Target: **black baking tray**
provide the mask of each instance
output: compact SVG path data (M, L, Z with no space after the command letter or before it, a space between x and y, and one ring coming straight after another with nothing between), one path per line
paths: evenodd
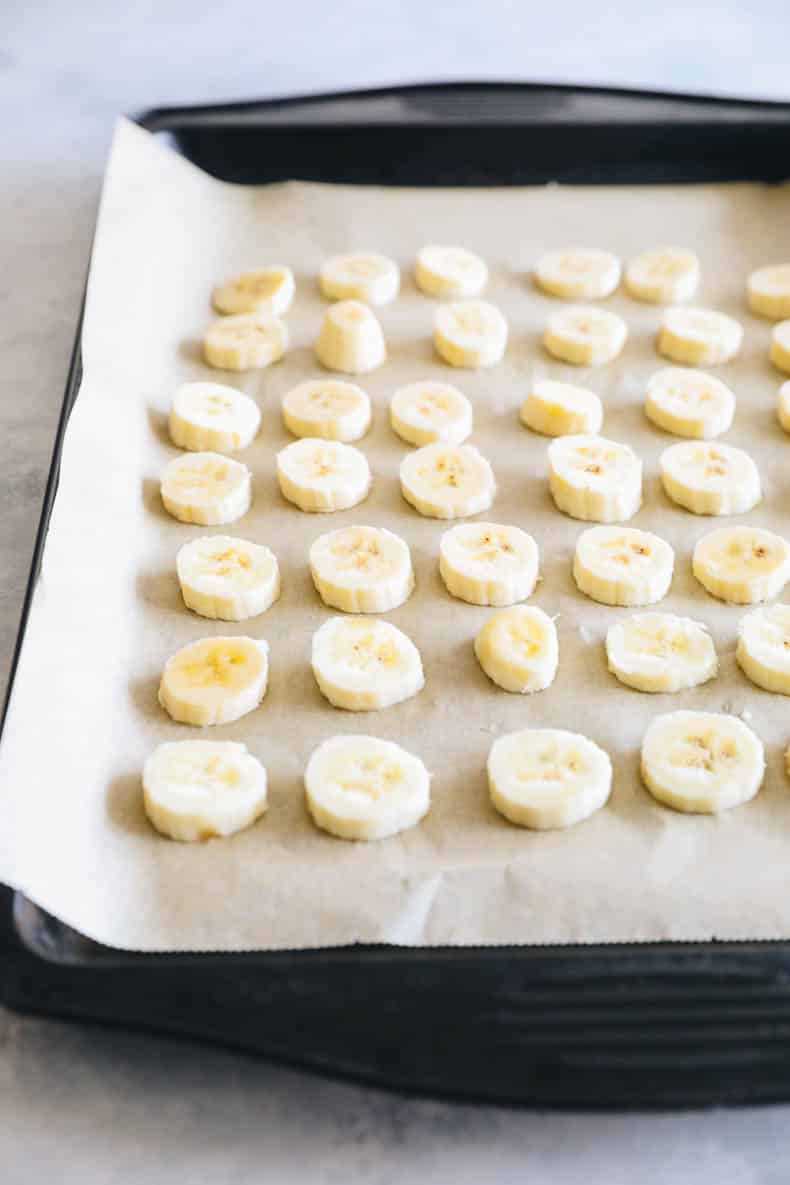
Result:
M404 1091L437 1096L544 1106L632 1108L790 1100L790 942L413 949L384 946L251 954L140 955L103 947L78 934L22 897L0 886L0 1000L11 1008L216 1042L314 1070ZM671 183L748 180L781 181L790 176L790 105L605 89L515 84L448 84L397 88L218 106L154 109L138 117L140 125L167 138L174 149L214 176L249 185L287 178L360 183L428 185L563 183ZM80 381L80 333L78 327L12 669L11 686L55 496L63 434Z

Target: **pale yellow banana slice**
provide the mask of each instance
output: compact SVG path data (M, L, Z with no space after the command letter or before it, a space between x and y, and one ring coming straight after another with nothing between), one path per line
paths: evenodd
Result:
M182 842L195 842L232 835L251 825L265 812L267 805L267 777L265 767L240 743L194 740L162 743L154 750L145 762L142 775L144 809L152 825L163 835Z
M400 388L394 393L390 405L390 423L395 433L408 443L421 447L433 443L460 444L471 434L473 423L473 410L470 401L455 387L447 383L432 381L419 381Z
M609 627L606 637L606 650L609 669L621 683L640 691L652 693L673 693L699 685L715 677L719 668L714 644L704 625L690 619L666 613L648 612L629 617Z
M398 535L384 528L368 526L350 526L321 535L311 546L309 556L310 569L316 591L327 606L349 613L382 613L398 607L408 599L414 587L414 574L408 546Z
M765 767L763 744L756 735L741 719L727 714L696 711L677 711L656 717L647 729L641 749L641 772L645 785L656 800L680 812L711 814L743 804L756 795L762 783Z
M777 398L777 416L782 429L786 432L790 433L790 381L787 381L780 387Z
M367 393L358 386L347 381L331 379L306 380L284 394L282 402L283 419L288 430L297 437L312 437L349 443L360 439L369 429L371 421L371 404Z
M441 306L436 312L433 339L436 351L443 360L453 367L474 369L492 367L502 360L507 345L508 327L503 314L492 304L477 300L466 300Z
M251 483L250 472L244 464L216 453L206 452L179 456L168 464L161 479L161 497L166 510L173 516L183 522L201 525L220 525L233 522L248 512L251 502Z
M490 465L475 446L432 444L415 451L404 458L400 466L400 480L403 497L421 514L428 517L447 519L471 516L491 508L496 491L496 482Z
M684 441L668 448L661 455L660 468L663 487L668 497L681 506L699 515L726 515L746 512L758 504L762 496L759 472L752 458L744 451L729 445Z
M268 644L263 640L241 636L205 638L187 645L176 652L166 663L159 687L159 703L175 721L200 727L234 722L256 708L265 696L268 679Z
M739 665L748 678L758 686L771 692L790 695L790 604L776 604L769 607L762 607L747 614L740 622L736 655Z
M169 433L173 443L182 448L193 451L208 451L220 453L234 452L251 444L259 430L261 417L257 404L248 396L230 387L208 382L185 383L176 391L169 417Z
M234 371L245 371L267 367L282 358L288 346L288 334L285 322L270 313L250 313L224 317L214 322L205 335L203 345L204 360L213 368Z
M575 519L607 523L627 520L637 512L641 504L642 490L642 463L630 446L599 436L582 434L559 437L548 448L549 488L557 508Z
M475 297L482 292L488 282L488 269L483 259L464 248L453 246L427 245L419 251L416 258L415 277L417 285L422 291L431 296L456 299Z
M669 367L656 372L648 382L645 404L646 415L657 426L677 436L699 439L710 439L718 436L730 429L735 411L735 397L731 390L720 380L699 370L681 367Z
M487 762L487 769L490 797L495 808L510 821L518 825L538 830L563 829L587 818L605 805L611 792L612 766L608 754L588 738L580 734L560 729L528 729L499 737L492 745Z
M790 318L790 263L761 267L750 274L747 283L747 292L748 304L752 311L762 316L777 320Z
M609 311L582 305L575 305L555 311L549 318L544 332L543 343L549 354L562 361L579 366L598 366L612 361L621 353L627 338L627 326L621 317Z
M603 406L598 396L588 389L566 383L542 379L534 384L520 410L520 421L531 430L550 437L583 434L599 434L603 422Z
M362 841L379 840L399 833L417 824L430 809L430 775L421 760L393 742L362 735L339 735L327 739L315 749L309 760L304 777L307 806L315 824L324 831L341 839Z
M790 576L790 547L782 537L760 528L741 526L716 528L698 540L693 553L692 567L694 575L711 595L727 602L739 604L756 604L778 596Z
M276 461L278 481L282 495L304 512L327 513L354 507L368 495L372 480L368 463L363 453L351 445L305 437L285 447L278 453Z
M692 366L719 364L727 362L736 356L740 349L743 337L743 328L735 319L720 312L704 308L679 306L666 309L658 336L657 347L659 354L676 362Z
M582 592L595 601L612 606L636 607L657 603L666 595L671 583L674 565L674 554L670 545L658 536L638 528L598 526L586 529L578 539L574 554L573 573L576 584Z
M386 256L371 252L354 252L335 256L326 260L320 270L319 282L322 294L330 300L341 301L360 301L372 306L380 306L391 302L397 297L400 285L400 275L398 265Z
M325 311L315 348L318 359L327 370L352 374L363 374L377 369L386 360L386 347L382 329L375 315L366 305L356 301L346 300L332 305Z
M689 249L674 247L658 247L643 252L628 263L625 273L625 286L630 296L641 301L658 304L673 304L691 299L697 290L700 276L700 264L697 256Z
M295 294L294 276L290 268L280 265L271 265L237 275L217 287L213 294L213 305L220 313L233 315L253 313L268 313L280 317L289 310Z
M506 691L523 694L538 692L550 686L556 675L559 657L557 631L553 620L542 610L537 607L518 605L500 609L491 615L476 636L474 646L475 654L483 671L493 682Z
M577 248L567 248L546 253L536 263L534 273L535 282L544 292L564 299L575 300L601 299L613 293L620 283L621 267L619 259L609 252L597 249Z
M790 319L775 325L772 331L769 357L774 366L785 374L790 374Z
M229 621L242 621L265 612L280 595L280 574L276 557L267 547L229 536L219 535L200 538L183 545L177 555L177 573L182 596L186 606L203 617Z
M425 684L420 653L413 642L395 626L383 620L351 616L330 618L314 634L312 644L312 668L320 691L333 706L351 711L375 711L397 704L417 694Z
M505 606L512 605L531 596L538 578L539 566L539 546L530 535L516 526L479 522L456 525L442 535L440 542L440 572L449 594L467 603L488 606Z

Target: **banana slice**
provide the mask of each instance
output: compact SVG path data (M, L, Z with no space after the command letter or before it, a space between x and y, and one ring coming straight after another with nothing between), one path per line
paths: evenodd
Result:
M790 374L790 319L775 325L772 331L769 355L771 361L775 367L784 373Z
M700 685L716 676L718 668L718 661L713 641L703 625L690 619L666 613L653 612L634 615L609 627L606 637L606 650L609 669L621 683L640 691L652 693L672 693Z
M288 336L286 324L276 316L266 313L249 313L224 317L214 322L205 335L203 345L204 360L213 368L235 371L245 371L267 367L282 358L288 346Z
M320 270L319 282L322 294L330 300L341 301L360 301L373 306L380 306L391 302L397 297L400 285L400 273L396 263L384 255L370 252L355 252L335 256L325 261Z
M175 721L200 727L228 723L239 719L257 707L265 696L268 679L268 644L263 640L240 636L206 638L187 645L176 652L166 663L159 687L159 703Z
M181 455L168 464L161 479L161 497L166 510L179 521L201 525L220 525L233 522L247 513L251 503L251 478L249 469L240 462L212 452Z
M506 691L523 694L537 692L549 687L555 678L559 659L557 631L553 620L539 608L520 605L498 610L490 616L477 635L474 644L475 654L483 671L493 682Z
M421 514L428 517L447 519L471 516L491 508L496 491L495 478L490 465L475 446L467 445L448 446L441 444L430 444L404 457L400 467L400 480L403 497Z
M642 463L630 447L600 436L583 434L559 437L548 448L549 488L557 508L575 519L602 522L620 522L630 518L640 509L642 493Z
M552 437L582 434L599 434L603 422L603 406L598 396L588 389L566 383L549 380L541 380L534 384L520 410L520 421L533 431Z
M673 307L666 310L657 340L658 353L676 362L693 366L725 363L735 357L740 349L743 337L743 328L735 319L717 311L701 308Z
M709 439L719 436L731 427L735 409L735 396L724 383L702 371L680 367L669 367L656 372L648 382L645 404L646 415L657 426L675 435L698 439Z
M363 453L349 444L306 438L294 442L279 451L276 460L278 481L282 495L303 511L328 513L353 507L366 497L370 489L372 479L368 463Z
M703 536L695 545L692 562L693 574L711 595L727 602L739 604L755 604L778 596L790 576L790 547L784 539L764 529L742 526L718 528Z
M265 812L267 805L267 777L265 768L241 743L195 740L161 743L146 760L142 774L144 810L152 825L163 835L182 842L195 842L217 837L227 837L251 825Z
M217 287L212 298L214 306L220 313L233 315L255 313L266 313L281 317L289 310L295 294L294 276L290 268L280 265L271 265L237 275Z
M314 634L312 644L312 668L320 691L333 706L351 711L375 711L397 704L417 694L424 685L422 662L416 646L403 632L389 622L365 617L334 617L325 622Z
M747 614L740 622L736 652L736 658L742 670L754 684L771 692L790 695L790 605L776 604L770 607L759 608Z
M658 304L673 304L691 299L697 290L700 276L700 264L697 256L689 249L674 247L659 247L642 252L628 263L625 273L625 286L630 296L641 301Z
M599 526L586 529L577 540L573 565L574 578L579 590L596 602L614 606L635 607L657 603L666 595L671 583L674 564L674 554L670 545L654 534L636 528Z
M169 433L173 443L179 447L193 451L232 452L247 447L254 439L259 429L261 417L257 404L248 396L230 387L208 382L185 383L176 391L169 417Z
M759 268L750 274L747 283L747 292L748 304L752 311L762 316L777 320L790 318L790 263Z
M371 425L371 406L369 396L357 385L341 380L320 379L306 381L289 390L283 398L282 408L285 425L292 434L300 438L308 437L347 442L355 441L363 437Z
M611 253L599 249L571 248L547 252L536 262L534 277L538 287L547 293L564 299L577 300L601 299L613 293L620 283L621 267L619 259Z
M417 285L423 292L431 296L457 299L475 297L482 292L488 282L488 270L484 261L477 255L461 247L429 245L419 251L416 258L415 277Z
M220 535L195 539L180 548L176 560L178 578L183 599L187 607L204 617L229 621L242 621L265 612L280 595L280 574L276 557L267 547L228 536Z
M622 318L609 311L582 305L576 305L556 311L549 317L543 337L544 346L550 355L562 361L579 366L591 366L604 364L614 360L621 352L627 339L627 327Z
M784 431L790 433L790 381L783 384L780 388L777 399L777 415L780 424Z
M504 356L508 335L508 326L503 314L492 304L477 300L467 300L441 306L436 312L433 339L436 351L441 358L451 366L461 368L489 368L500 362Z
M737 717L720 713L693 711L678 711L657 716L651 723L644 737L641 752L641 772L644 783L654 798L679 812L711 814L740 805L755 797L762 783L765 767L763 745L753 731Z
M443 534L440 541L440 573L449 594L470 604L488 606L505 606L512 605L531 596L538 578L539 566L539 547L531 535L515 526L478 522L456 525Z
M487 769L490 797L495 808L513 823L536 830L563 829L589 817L606 803L611 792L612 766L608 754L584 735L559 729L526 729L499 737L492 745L487 762Z
M315 348L318 359L326 369L353 374L364 374L376 369L386 360L386 346L381 326L372 311L364 304L347 299L329 307L324 315Z
M447 383L431 381L419 381L400 388L394 393L390 405L390 423L395 433L408 443L422 447L431 443L460 444L471 434L473 423L473 412L471 403L457 388Z
M752 458L743 450L723 444L711 444L688 441L673 445L663 452L660 459L661 480L667 496L679 505L699 515L726 515L746 512L758 504L762 496L759 472Z
M316 591L327 606L349 613L382 613L398 607L408 599L414 587L414 574L408 546L399 536L383 528L364 526L349 526L322 535L312 544L309 554L310 569Z
M386 838L414 826L426 815L430 807L430 775L421 760L393 742L362 735L330 737L316 748L309 759L304 778L307 805L314 822L319 828L341 839L366 841Z

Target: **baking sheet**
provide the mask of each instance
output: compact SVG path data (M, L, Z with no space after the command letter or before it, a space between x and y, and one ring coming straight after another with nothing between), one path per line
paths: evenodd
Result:
M790 737L790 703L750 685L733 661L739 610L708 598L689 572L693 543L722 520L698 518L669 503L659 487L658 456L672 439L651 426L641 410L646 380L661 364L652 346L661 311L618 294L604 303L627 318L631 338L618 362L589 372L552 362L539 347L543 323L557 302L532 290L528 268L544 249L575 243L609 248L624 257L662 241L690 245L702 258L700 302L737 315L747 330L739 360L717 370L739 398L735 422L725 439L756 456L764 485L764 503L739 519L788 534L789 441L773 414L779 378L766 361L770 327L743 308L744 277L757 265L790 257L789 187L727 186L470 190L380 189L289 183L258 188L228 186L209 178L126 120L117 129L101 207L83 333L84 379L66 436L60 485L6 727L0 761L0 877L85 934L110 945L139 950L221 950L303 948L360 942L424 945L790 938L790 788L781 759ZM632 523L663 535L677 551L674 583L661 608L707 622L720 655L720 675L712 684L673 696L646 696L621 686L606 670L603 640L607 626L629 612L595 605L576 591L570 570L574 543L584 526L555 511L546 487L546 440L521 428L516 413L531 380L559 377L591 386L605 402L604 434L633 445L645 462L645 504ZM437 575L438 541L447 524L419 517L399 495L398 464L407 447L389 429L385 408L395 387L424 376L454 381L475 404L474 442L493 463L500 489L490 518L527 528L541 545L542 580L531 601L559 618L560 667L552 688L531 698L508 695L486 680L473 657L472 640L490 611L451 600ZM264 636L271 646L270 690L258 711L209 735L245 741L270 771L270 808L260 823L231 839L186 847L156 836L141 811L140 768L155 743L198 735L166 717L155 699L161 667L173 650L198 637L229 632ZM365 504L332 516L306 516L279 498L274 455L289 440L278 411L283 392L319 371L311 349L324 307L314 277L327 254L356 247L395 256L403 270L403 295L379 313L390 349L387 365L362 380L374 403L374 428L361 443L374 472L374 489ZM284 595L265 616L236 625L201 620L182 606L173 567L178 546L205 530L172 521L159 505L158 476L176 451L167 440L166 412L177 384L206 376L229 382L258 399L264 414L261 435L243 457L254 473L254 508L231 531L274 548L281 565ZM339 712L320 697L309 668L310 635L329 614L313 590L306 563L309 544L322 532L354 521L384 525L404 536L412 550L418 586L410 601L387 616L413 638L423 656L427 685L419 697L375 715ZM336 732L376 733L418 752L433 773L433 808L420 827L378 844L345 844L315 831L304 809L300 776L315 744ZM735 712L754 726L766 745L768 772L758 799L718 818L684 817L654 803L639 782L637 751L652 716L681 706ZM527 725L569 726L594 738L614 759L611 803L592 819L566 832L537 834L508 825L488 804L483 767L494 738ZM459 242L483 254L492 269L487 295L508 317L511 334L506 360L491 372L451 371L433 356L430 337L435 302L415 290L409 271L417 248L428 241ZM216 280L268 260L290 264L298 277L288 357L271 369L241 377L211 372L200 361L200 337L210 320L209 293Z

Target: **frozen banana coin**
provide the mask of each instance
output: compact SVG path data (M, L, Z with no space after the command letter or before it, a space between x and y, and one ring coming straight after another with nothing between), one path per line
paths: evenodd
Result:
M549 252L543 255L535 266L534 277L537 284L544 292L564 299L575 300L601 299L613 293L620 283L621 267L619 259L609 252L597 249L569 248Z
M790 381L782 384L777 397L777 416L782 429L786 432L790 433Z
M714 438L727 431L731 426L735 409L735 396L723 382L699 370L680 367L669 367L656 372L648 382L645 404L646 416L657 426L677 436L700 439Z
M761 267L750 274L747 284L747 296L749 306L753 312L768 318L779 320L790 317L790 263Z
M187 645L176 652L166 663L159 687L159 703L175 721L200 727L234 722L256 708L265 696L268 679L268 644L263 640L240 636L206 638Z
M280 265L272 265L236 275L217 287L212 296L214 306L220 313L233 315L253 313L267 313L282 317L289 309L295 293L294 277L290 268Z
M419 381L400 388L394 393L390 405L390 423L395 433L408 443L421 447L433 443L460 444L471 434L473 423L473 412L471 403L459 390L450 384L434 381Z
M366 497L371 485L370 469L364 454L351 445L305 437L285 447L277 455L276 464L279 484L282 495L303 511L327 513L350 508L356 505Z
M660 468L663 487L668 497L677 504L699 515L726 515L746 512L758 504L762 496L758 469L751 457L742 450L729 445L684 441L668 448L661 455Z
M330 300L341 301L360 301L372 306L380 306L391 302L397 297L400 285L400 275L398 265L386 256L371 252L354 252L334 256L326 260L321 267L319 281L322 294Z
M790 605L776 604L769 607L759 608L745 615L739 625L736 658L742 670L753 683L768 691L790 696Z
M677 711L655 717L643 738L641 753L641 771L643 780L651 795L660 802L681 812L711 814L743 804L754 797L762 784L765 767L763 745L757 736L743 721L732 715L697 711Z
M632 517L640 508L642 493L642 463L630 446L599 436L582 434L559 437L548 448L549 488L557 508L576 519L606 523L623 521Z
M146 760L142 776L144 809L152 825L163 835L182 842L194 842L231 835L251 825L265 812L267 805L267 777L265 767L240 743L193 740L161 743Z
M331 371L358 374L370 372L382 365L386 357L386 348L382 329L376 317L367 305L351 300L344 300L329 307L324 315L315 348L317 357L324 367Z
M489 606L506 606L515 604L531 595L537 582L539 570L539 549L533 537L516 526L481 522L458 524L443 534L440 541L440 573L449 594L470 604Z
M561 361L580 366L598 366L612 361L621 353L627 338L627 326L621 317L609 311L582 305L575 305L555 311L549 318L543 335L543 344L548 353Z
M260 427L261 416L257 405L250 397L230 387L208 382L185 383L176 391L169 417L169 434L174 444L187 450L226 453L245 448L253 441Z
M487 769L490 798L495 808L510 821L518 825L539 830L566 828L590 816L606 804L611 792L612 766L608 754L584 735L564 730L547 728L530 728L499 737L492 745L487 762Z
M251 482L249 469L240 462L212 452L186 454L178 457L167 465L161 480L161 497L166 510L173 516L183 522L201 525L220 525L230 523L243 516L249 509L251 502Z
M422 248L417 254L415 272L416 285L425 293L432 296L457 299L475 297L482 292L488 282L488 270L485 262L477 255L463 248L454 246L429 245Z
M775 325L772 331L769 357L774 366L785 374L790 374L790 319Z
M790 548L785 540L779 536L761 528L741 526L718 528L703 536L696 544L693 552L692 567L694 575L711 595L727 602L739 604L755 604L778 596L790 576Z
M474 369L492 367L501 361L505 352L508 335L508 326L503 314L492 304L478 300L467 300L447 304L438 309L435 316L433 339L436 351L443 360L453 367Z
M483 671L493 682L506 691L523 694L537 692L549 687L555 678L559 657L557 631L553 620L543 611L536 607L519 605L498 610L490 616L477 635L474 644L475 654Z
M398 628L386 621L364 617L334 617L325 622L314 634L312 645L312 668L320 691L333 706L351 711L375 711L394 705L416 695L424 685L423 669L419 652L413 642Z
M307 380L288 391L283 398L282 409L285 425L292 434L300 438L309 437L346 442L353 442L364 436L371 424L371 406L369 397L360 387L347 381L332 379Z
M718 364L727 362L736 356L740 349L743 337L743 328L735 319L717 311L702 308L682 307L673 307L666 310L657 340L658 353L672 361L692 366Z
M520 410L520 421L531 430L552 437L582 434L599 434L603 422L603 406L598 396L588 389L570 384L551 380L541 380L534 384Z
M595 601L612 606L636 607L657 603L666 595L671 583L674 564L674 553L670 545L658 536L638 528L598 526L586 529L577 540L572 571L579 590Z
M182 596L186 606L203 617L228 621L242 621L265 612L280 595L280 573L276 558L267 547L229 536L219 535L199 538L183 545L177 555L177 573Z
M489 463L474 446L433 444L415 451L404 458L400 466L400 480L403 497L422 515L435 518L448 519L470 516L489 509L493 502L496 490L494 475Z
M408 599L414 587L414 575L408 546L398 535L384 528L368 526L349 526L321 535L310 547L309 561L312 578L317 592L327 606L349 613L382 613L398 607Z
M641 301L657 304L673 304L689 300L693 297L699 284L700 272L699 260L695 253L685 248L673 247L658 247L642 252L628 263L625 273L625 286L630 296Z
M609 669L621 683L640 691L652 693L672 693L699 685L715 677L719 665L713 641L703 625L690 619L666 613L648 612L626 618L609 627L606 637L606 650Z
M203 350L205 361L214 368L235 371L247 371L267 367L282 358L288 346L288 335L285 323L271 313L249 313L224 317L214 322L204 337Z
M393 742L362 735L338 735L325 740L312 752L304 777L307 807L317 827L341 839L366 841L386 838L414 826L426 815L430 807L430 775L420 759Z

